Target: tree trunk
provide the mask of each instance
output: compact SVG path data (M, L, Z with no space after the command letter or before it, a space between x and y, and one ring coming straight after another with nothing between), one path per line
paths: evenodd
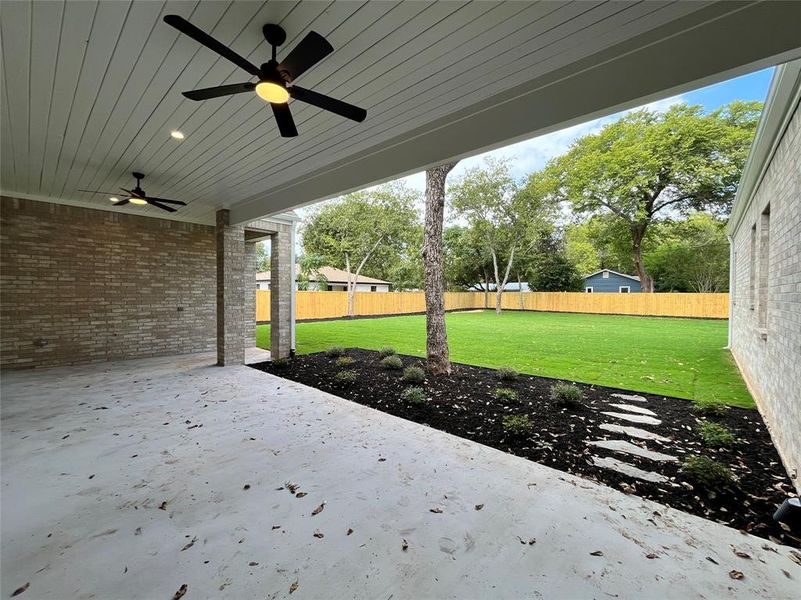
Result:
M522 285L522 279L520 273L518 273L517 276L518 287L519 293L519 299L520 309L521 311L525 309L524 299Z
M426 203L423 254L425 277L426 324L427 338L427 369L433 373L440 374L450 373L451 369L445 319L444 288L443 230L446 176L456 166L455 162L431 168L426 171Z
M483 285L484 293L484 309L489 309L489 276L485 271L484 276L484 287Z
M646 293L653 293L654 289L652 279L645 269L641 245L645 235L647 224L640 223L632 226L633 254L636 272L640 279L641 288L641 292Z

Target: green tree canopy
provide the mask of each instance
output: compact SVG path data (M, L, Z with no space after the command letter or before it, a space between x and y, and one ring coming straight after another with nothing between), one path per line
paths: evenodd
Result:
M761 110L761 103L736 101L710 113L704 113L702 107L679 104L662 113L645 110L630 113L596 133L577 139L565 156L553 159L531 185L545 191L552 200L569 202L577 213L589 215L610 214L621 221L629 232L633 265L642 282L644 291L653 291L653 283L644 263L642 246L650 224L657 219L703 210L725 215L729 211Z

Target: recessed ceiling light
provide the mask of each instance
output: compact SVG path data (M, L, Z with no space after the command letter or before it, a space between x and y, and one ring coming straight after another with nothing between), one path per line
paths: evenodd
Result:
M117 197L111 196L113 197L109 197L109 200L113 202L115 202L119 201L119 198Z
M181 131L176 130L172 130L170 134L173 138L178 140L182 140L186 137L185 136Z

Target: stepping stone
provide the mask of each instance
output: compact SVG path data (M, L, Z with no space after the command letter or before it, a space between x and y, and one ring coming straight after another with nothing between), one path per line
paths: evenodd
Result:
M596 466L612 470L627 476L654 483L664 483L668 481L668 478L660 474L640 469L622 461L613 458L607 457L602 458L594 456L592 458L593 462Z
M635 438L649 440L653 440L665 442L669 442L672 441L668 438L646 430L631 426L626 426L614 424L601 424L600 429L614 433L625 434Z
M649 416L641 415L612 412L602 412L602 414L636 423L654 425L661 425L661 420Z
M597 441L588 441L588 444L613 451L618 452L625 453L652 460L659 462L677 462L677 458L673 456L643 448L624 440L599 440Z
M622 410L623 410L644 415L652 416L654 417L658 416L656 413L648 409L636 406L625 404L618 404L614 403L609 405Z
M628 401L641 402L647 402L647 399L645 397L638 395L630 395L624 394L614 393L610 396Z

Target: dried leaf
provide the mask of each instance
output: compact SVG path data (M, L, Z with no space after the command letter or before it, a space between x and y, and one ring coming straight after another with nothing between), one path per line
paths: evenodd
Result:
M296 579L296 581L290 585L289 589L289 593L291 594L296 591L299 587L299 583Z
M324 535L323 533L319 531L315 531L313 534L313 537L320 539L321 539L325 536Z
M603 556L603 552L599 550L597 550L590 553L591 556L596 556L598 557Z
M484 504L476 504L475 506L475 510L478 511L482 510L484 506Z
M528 545L532 545L536 543L536 539L534 538L530 538L528 541Z
M351 528L350 527L347 531L346 535L350 536L353 532L353 529Z
M280 529L282 527L279 525L274 525L273 527L272 525L272 530Z
M649 553L645 555L647 559L656 559L660 557L654 553Z
M305 492L299 492L294 496L297 498L302 498L306 496L308 494Z
M762 544L761 548L764 550L776 553L778 553L778 551L774 548L770 546L767 544Z
M430 509L430 512L433 513L440 514L443 512L442 509L438 508L434 508Z
M249 490L251 488L250 484L246 484L243 486L243 490Z
M163 501L159 506L158 508L162 510L166 510L167 502L168 501Z
M197 540L197 537L194 537L191 541L184 546L180 551L184 551L192 547Z
M402 539L402 551L406 551L407 550L409 546L407 541L404 539Z
M29 588L30 584L30 582L28 582L21 586L14 591L11 595L13 597L19 595L23 593Z
M712 563L716 565L720 564L717 561L711 557L707 556L706 559L707 560Z
M321 504L311 512L311 515L314 516L320 513L324 510L325 502Z
M250 561L249 564L249 566L258 566L259 564L259 563L254 561Z
M789 572L783 569L781 569L781 570L785 576L786 577L789 579L792 579L792 577Z
M789 557L790 559L800 565L801 565L801 553L798 552L794 550L790 550Z
M188 588L187 584L182 584L181 586L175 593L172 600L180 600L187 592Z
M741 580L744 578L744 574L740 571L734 569L729 572L729 576L733 579L737 580Z
M747 553L742 551L736 550L738 549L733 548L733 551L736 556L741 557L739 558L751 559L751 556Z
M289 493L295 494L295 493L299 487L299 486L290 482L287 482L283 485L291 492Z

